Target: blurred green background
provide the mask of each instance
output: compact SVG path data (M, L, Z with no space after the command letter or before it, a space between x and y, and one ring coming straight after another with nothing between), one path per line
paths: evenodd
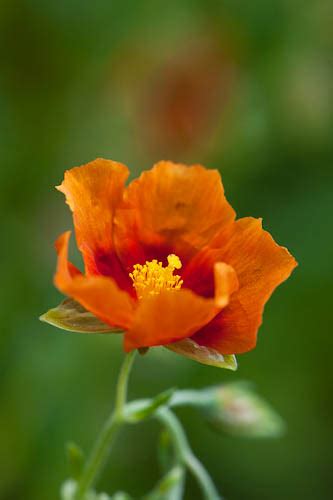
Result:
M39 315L62 299L51 283L55 264L53 243L58 234L71 226L71 218L62 196L52 188L62 180L64 170L102 156L129 164L134 177L160 159L199 163L221 170L228 198L240 215L263 216L265 227L295 255L300 264L290 280L279 288L267 306L256 351L238 357L239 370L235 373L199 365L163 349L154 349L136 362L130 386L130 397L146 397L171 386L200 388L208 384L250 379L288 422L288 434L279 440L246 440L215 435L191 410L179 411L194 449L210 471L221 492L230 500L332 499L333 424L332 379L333 182L332 175L333 45L331 1L187 0L152 1L4 0L0 1L0 73L1 299L1 379L0 440L1 451L0 498L6 500L57 500L59 487L67 472L63 443L73 439L88 450L109 410L122 354L120 337L66 335L37 320ZM156 456L157 424L149 423L123 431L99 486L111 493L123 487L138 498L150 488L160 476ZM194 483L189 479L187 499L201 498Z

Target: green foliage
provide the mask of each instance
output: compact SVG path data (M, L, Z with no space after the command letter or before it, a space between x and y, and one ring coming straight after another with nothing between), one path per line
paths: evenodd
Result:
M127 404L124 410L124 416L126 421L130 423L135 423L145 419L153 415L159 407L167 405L171 398L175 390L171 388L149 400L139 400L131 402Z

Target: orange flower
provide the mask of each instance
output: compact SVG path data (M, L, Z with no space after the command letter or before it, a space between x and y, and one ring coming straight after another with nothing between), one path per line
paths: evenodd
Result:
M250 218L235 220L235 212L226 200L219 172L198 165L188 166L162 161L125 187L128 171L127 167L114 161L98 159L90 163L67 171L63 183L57 188L63 192L73 214L77 243L83 257L85 268L85 275L69 262L67 257L70 232L65 233L57 239L58 264L54 282L60 291L74 299L103 322L124 330L124 350L161 345L208 364L215 364L214 356L242 353L254 349L265 303L275 288L289 276L297 262L286 249L276 244L270 234L262 229L261 220Z

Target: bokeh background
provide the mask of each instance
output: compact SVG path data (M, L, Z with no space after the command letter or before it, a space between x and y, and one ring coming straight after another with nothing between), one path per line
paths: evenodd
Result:
M202 366L163 349L154 349L136 362L129 391L132 397L146 397L171 386L200 388L210 384L250 379L286 420L289 430L283 438L272 440L247 440L215 435L191 410L179 412L194 449L210 471L221 492L230 500L332 499L333 426L332 377L333 184L332 174L333 46L331 1L263 0L183 0L155 1L1 0L0 5L0 90L1 322L0 497L4 500L57 500L60 482L68 475L63 444L72 439L88 450L109 410L122 354L120 337L66 335L37 320L39 315L62 299L51 283L55 262L53 243L58 234L71 226L71 218L62 196L52 188L61 181L65 169L101 156L127 163L134 177L160 159L201 163L221 171L228 198L240 215L263 216L264 226L297 257L300 265L290 280L280 287L268 304L256 351L238 357L239 371L235 373ZM111 493L122 487L139 499L160 476L155 454L159 425L152 422L123 431L99 486ZM189 479L187 499L201 498L194 483Z

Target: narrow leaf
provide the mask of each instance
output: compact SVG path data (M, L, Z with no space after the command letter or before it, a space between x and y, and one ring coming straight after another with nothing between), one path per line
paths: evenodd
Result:
M116 327L112 327L103 322L73 299L66 299L56 307L43 314L39 319L56 327L68 331L82 333L119 333L122 331Z
M131 423L135 423L151 416L158 408L167 404L171 398L175 390L171 388L150 399L144 400L137 400L127 404L125 410L125 417L127 422Z

